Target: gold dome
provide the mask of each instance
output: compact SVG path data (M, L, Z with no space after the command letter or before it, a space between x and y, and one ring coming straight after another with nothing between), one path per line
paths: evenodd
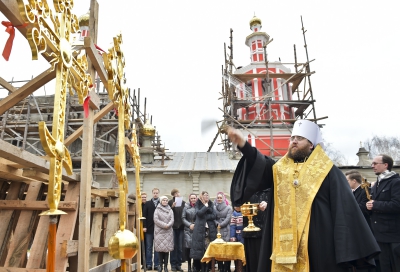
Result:
M147 136L154 136L155 134L155 129L150 123L149 119L147 119L145 123L141 129L141 131L142 135Z
M87 12L87 13L79 17L78 22L79 20L79 25L80 27L85 26L89 26L90 11Z
M262 23L261 19L260 19L254 15L252 19L251 19L249 23L250 25L250 30L252 26L256 24L258 24L262 25Z

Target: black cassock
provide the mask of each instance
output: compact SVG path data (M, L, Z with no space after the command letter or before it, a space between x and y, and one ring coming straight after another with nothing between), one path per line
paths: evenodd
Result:
M312 203L308 244L308 252L311 272L348 271L353 266L359 269L374 266L373 256L379 254L380 249L352 193L344 174L334 165L323 182ZM238 164L231 185L231 197L233 206L240 206L250 198L255 192L271 188L270 199L268 203L265 225L263 229L262 240L257 272L271 271L271 263L273 228L274 201L272 167L274 162L271 158L264 156L247 143L241 150L244 155Z

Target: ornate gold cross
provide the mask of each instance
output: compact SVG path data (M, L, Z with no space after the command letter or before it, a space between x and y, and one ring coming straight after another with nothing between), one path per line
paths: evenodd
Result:
M42 145L48 156L50 156L50 171L49 176L48 199L50 210L44 212L39 215L49 215L66 214L58 209L61 193L62 172L63 166L68 174L72 174L72 163L68 149L64 145L64 134L66 95L67 89L73 96L73 88L78 95L81 105L92 85L92 80L89 74L85 73L88 67L87 60L85 55L75 58L72 53L71 44L71 35L79 30L78 19L76 15L72 14L73 0L53 0L55 12L50 9L46 0L28 0L26 5L23 0L18 0L19 10L25 22L31 23L32 28L29 29L27 35L32 53L32 59L37 59L39 53L43 53L51 59L50 63L53 69L56 69L56 88L54 98L54 108L53 115L52 134L47 128L45 122L39 122L39 132ZM48 24L52 23L53 27Z
M121 48L122 42L122 35L120 34L113 38L113 47L109 48L108 53L103 54L104 63L108 74L109 96L118 110L118 155L115 156L115 168L119 184L119 230L108 240L108 251L111 256L116 259L121 259L121 272L127 272L126 259L130 259L136 254L139 247L137 238L130 230L126 229L126 205L127 207L126 196L128 193L128 183L126 169L125 142L125 130L130 129L131 111L128 101L129 94L124 73L125 60L123 52ZM137 202L140 201L137 196Z
M103 55L104 64L108 73L109 97L114 103L115 106L118 110L118 155L115 156L115 169L119 183L120 193L120 230L124 230L126 222L126 196L128 192L128 184L126 170L125 144L125 130L130 129L131 111L128 101L129 95L124 73L125 59L121 48L122 42L122 35L120 34L113 38L113 47L109 48L108 53Z

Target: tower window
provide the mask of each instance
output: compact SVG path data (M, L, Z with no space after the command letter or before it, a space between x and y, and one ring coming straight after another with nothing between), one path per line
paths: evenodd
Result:
M253 40L252 44L252 48L251 46L252 51L256 51L256 44Z

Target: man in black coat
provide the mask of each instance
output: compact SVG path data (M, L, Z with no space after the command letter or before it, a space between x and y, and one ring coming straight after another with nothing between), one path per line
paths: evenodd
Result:
M143 192L141 194L141 203L142 217L144 213L144 206L147 201L147 193ZM146 261L146 240L144 235L144 254L140 257L142 257L142 262L143 266L145 265ZM142 230L143 228L143 222L142 224Z
M173 232L174 238L174 250L170 253L171 257L170 256L171 271L183 271L181 267L182 263L182 252L184 232L184 226L183 222L182 217L183 210L185 206L185 203L180 196L180 193L178 189L175 188L171 190L171 195L174 199L169 200L168 204L172 209L174 216Z
M366 203L366 207L371 213L371 225L376 239L381 249L381 254L379 255L381 270L383 271L400 272L400 175L392 171L393 159L387 155L382 154L377 156L373 159L372 166L373 170L377 176L377 181L371 189L372 200Z
M153 198L148 201L144 204L143 211L143 217L147 218L143 222L143 230L145 234L146 248L146 270L152 270L153 256L153 252L154 230L154 214L156 207L160 202L158 195L159 195L159 189L155 187L152 191ZM154 252L154 269L157 270L159 265L158 254L157 252Z
M374 264L373 257L379 253L379 247L349 188L345 176L332 162L323 150L322 137L318 127L315 123L305 120L298 120L294 124L287 154L277 162L263 155L246 141L241 132L230 127L226 129L232 143L237 144L243 156L239 162L232 181L231 190L232 205L239 206L248 200L251 195L260 190L271 188L271 193L267 209L267 217L265 226L263 230L260 256L257 272L280 271L294 271L327 272L348 271L352 268L366 268Z
M369 213L366 207L366 204L368 201L367 195L365 190L361 186L362 181L362 177L360 173L356 170L350 170L345 173L346 177L347 180L355 198L369 226L370 226L370 218Z

